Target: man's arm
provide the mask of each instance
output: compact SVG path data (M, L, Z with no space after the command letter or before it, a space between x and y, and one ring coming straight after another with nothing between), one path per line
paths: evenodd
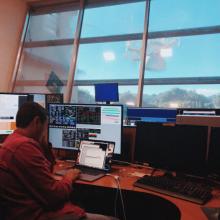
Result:
M78 171L72 171L72 173L65 176L62 180L58 181L54 180L51 173L50 168L50 164L47 160L42 153L33 143L29 142L30 143L26 143L19 147L14 156L14 162L13 172L16 176L19 182L21 182L32 196L46 208L51 209L55 208L61 205L69 199L70 192L72 191L72 181L78 177Z

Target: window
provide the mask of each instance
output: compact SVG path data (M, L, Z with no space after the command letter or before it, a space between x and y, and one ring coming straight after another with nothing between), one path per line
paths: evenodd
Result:
M152 32L157 31L174 30L192 28L205 27L219 25L219 20L220 0L201 0L197 1L187 0L180 1L172 0L152 0L151 3L150 16L149 31Z
M149 21L149 29L146 53L145 62L144 79L143 101L142 105L148 107L169 107L218 108L218 101L220 92L219 88L220 78L220 65L218 61L218 55L220 48L219 44L220 36L220 26L218 11L220 8L220 2L216 0L211 1L203 0L198 3L190 0L180 1L171 0L163 1L151 1Z
M126 4L122 4L85 9L81 36L77 62L77 67L75 73L75 83L77 86L77 82L90 84L91 88L93 87L94 83L103 82L118 82L119 86L119 97L123 96L120 89L122 86L127 86L128 93L134 93L130 89L129 85L137 85L139 74L140 58L140 54L139 52L141 47L142 41L141 41L144 28L145 1ZM78 98L77 95L73 95L72 101L82 102L80 95L83 95L77 90ZM120 103L127 102L123 99L120 99ZM87 93L92 95L91 89ZM94 98L89 100L94 100Z
M201 35L181 37L163 38L150 39L148 42L146 59L145 78L165 78L188 77L197 77L220 76L220 69L219 56L218 56L220 49L220 34L211 34L209 35Z
M72 10L74 11L69 11L36 15L31 13L27 29L24 46L15 86L15 92L30 92L55 93L63 93L67 81L73 45L74 37L78 15L78 10Z
M138 3L133 3L117 5L109 6L94 8L89 8L85 10L81 37L83 38L103 36L117 35L128 34L139 33L143 32L144 20L145 6L145 2L136 2Z
M220 21L219 17L220 5L220 0L202 0L198 2L189 0L180 1L172 0L140 0L134 1L108 0L106 1L86 1L84 8L80 8L78 3L70 7L61 4L56 6L56 10L51 10L47 8L43 10L32 10L27 28L26 36L15 85L14 91L21 92L59 92L72 94L70 101L78 103L94 103L94 84L99 83L116 82L119 86L119 103L132 106L138 101L142 99L139 105L146 107L165 107L220 108L220 65L219 60L220 42ZM72 74L73 82L72 82L68 74ZM144 55L145 42L147 46ZM67 83L74 85L66 87ZM76 33L80 33L79 40ZM142 37L146 35L146 40Z
M209 85L205 85L145 85L143 95L143 106L148 107L155 107L176 108L220 108L220 84L213 84Z
M66 39L73 38L76 28L77 19L78 15L78 10L74 11L71 11L55 13L52 13L40 15L31 15L29 23L29 25L27 33L26 42L40 41L51 40Z

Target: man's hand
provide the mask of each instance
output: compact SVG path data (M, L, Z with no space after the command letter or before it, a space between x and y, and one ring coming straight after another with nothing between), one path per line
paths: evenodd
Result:
M69 170L68 170L64 177L64 178L69 179L69 180L74 182L78 177L80 173L80 170L78 169L71 169Z

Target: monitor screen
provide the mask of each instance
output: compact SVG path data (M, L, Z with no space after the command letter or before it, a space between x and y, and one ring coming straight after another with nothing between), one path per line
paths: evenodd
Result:
M46 95L44 94L33 93L29 93L28 96L28 101L33 102L35 102L39 104L43 107L46 108Z
M116 83L104 83L102 84L95 84L95 101L98 102L118 102L119 100L118 88L118 84Z
M37 103L41 105L42 107L47 108L48 103L63 103L63 94L55 94L57 93L49 94L33 93L28 93L28 101L32 101Z
M154 122L166 123L167 122L176 122L176 119L177 109L173 109L157 108L144 108L132 107L128 107L127 110L127 123L128 125L132 125L136 124L137 121Z
M107 171L109 171L111 167L111 159L113 155L115 146L114 142L105 141L91 140L82 140L80 143L80 150L78 156L77 165L79 165L101 169Z
M1 105L0 112L0 135L7 135L12 133L16 128L16 115L19 108L22 104L28 100L28 95L26 94L19 94L5 93L1 93L0 96L0 107Z
M207 140L208 128L207 126L183 125L171 125L159 123L154 123L140 122L137 124L135 152L134 157L135 161L149 163L152 167L168 170L200 176L205 175L206 159Z
M63 94L59 93L52 93L50 94L46 94L46 104L51 103L63 103Z
M52 144L54 148L78 150L80 141L82 139L96 140L111 141L115 142L115 154L121 154L121 147L122 125L123 109L122 105L100 105L96 104L92 105L88 104L49 104L49 140Z
M208 160L208 169L209 173L216 174L220 176L220 127L213 127L211 128L210 141L209 147Z

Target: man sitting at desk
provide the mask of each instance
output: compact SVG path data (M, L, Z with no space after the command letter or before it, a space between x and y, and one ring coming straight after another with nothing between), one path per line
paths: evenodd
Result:
M0 150L0 209L4 211L5 216L5 220L60 220L76 220L80 219L87 220L108 220L116 218L95 214L87 213L79 207L68 201L72 190L72 182L77 179L79 172L77 169L72 169L66 174L62 180L58 181L53 178L51 169L55 161L51 150L48 146L47 139L47 111L37 103L24 103L18 111L16 118L16 124L17 128L14 133L8 136Z

